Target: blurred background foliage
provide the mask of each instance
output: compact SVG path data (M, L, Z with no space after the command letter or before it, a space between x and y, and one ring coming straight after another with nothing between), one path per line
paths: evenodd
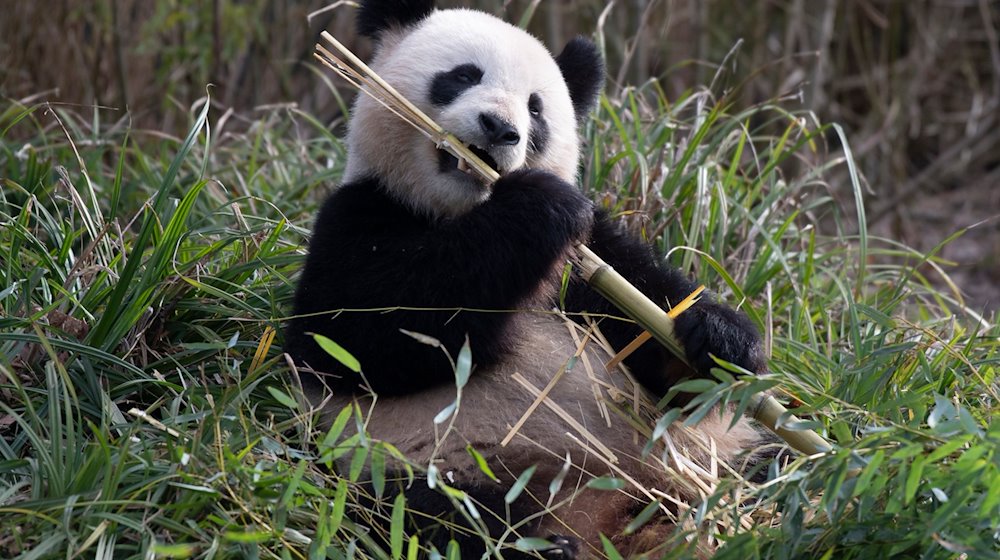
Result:
M603 29L612 89L656 79L670 98L703 86L743 107L787 95L824 122L842 123L867 183L872 230L928 251L957 229L976 225L940 253L958 265L953 273L974 308L995 312L1000 306L1000 128L1000 1L988 0L623 0L613 3L602 0L448 0L441 6L475 6L517 22L530 15L529 28L556 51L571 36ZM174 135L186 129L185 111L211 84L215 118L231 110L237 121L249 123L269 104L295 104L335 127L343 113L343 99L354 94L311 65L310 53L319 30L328 29L363 56L371 52L368 43L353 36L353 8L323 0L54 0L43 2L4 0L0 24L0 95L29 104L43 100L80 106L102 106L103 120L119 120L120 125ZM847 182L833 179L833 196L849 202ZM831 161L842 147L830 137Z

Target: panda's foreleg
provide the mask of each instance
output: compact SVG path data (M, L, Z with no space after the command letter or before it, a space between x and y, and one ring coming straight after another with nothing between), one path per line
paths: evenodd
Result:
M455 287L464 288L461 297L489 309L515 309L551 279L554 264L566 257L573 243L585 238L593 220L592 203L576 188L549 172L538 170L521 170L504 175L494 184L491 198L467 213L445 224L436 234L442 263L455 263L460 284Z
M695 371L693 372L658 344L646 343L626 360L636 378L656 395L662 395L681 378L695 374L706 375L715 364L709 353L754 372L766 372L766 363L759 334L747 316L704 295L701 300L675 320L675 331L684 346L686 357ZM663 264L647 243L629 234L611 221L605 212L597 210L591 237L588 246L646 295L665 308L676 304L695 290L698 285L678 270ZM601 296L580 280L571 284L566 300L567 310L617 316L623 315ZM630 321L607 319L601 323L601 331L616 348L621 349L641 333L641 328Z

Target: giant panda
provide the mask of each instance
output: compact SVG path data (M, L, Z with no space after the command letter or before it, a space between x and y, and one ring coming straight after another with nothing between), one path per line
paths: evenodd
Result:
M668 308L697 288L689 278L664 263L645 242L628 234L576 187L580 148L579 124L589 117L606 76L597 46L585 38L572 39L555 57L530 34L487 13L465 9L436 10L431 0L367 0L359 3L358 30L377 45L370 67L417 106L467 144L502 176L490 187L459 168L457 160L365 94L357 96L347 132L347 161L344 182L328 198L317 215L284 346L298 368L307 397L332 414L354 400L367 415L365 427L370 437L389 442L418 465L434 465L442 480L472 500L490 536L463 529L463 515L446 527L433 521L455 509L453 502L422 479L401 486L413 514L408 529L442 552L453 539L466 559L496 553L506 557L576 558L600 553L602 534L627 555L655 549L672 528L668 514L627 535L623 528L650 502L650 487L690 500L696 497L647 454L625 415L611 413L596 395L628 392L627 376L619 369L606 370L607 346L618 351L642 332L574 273L563 286L575 243L584 242L653 300ZM748 317L706 296L677 318L676 329L693 371L652 341L624 361L632 376L655 402L683 377L709 374L715 356L756 373L767 369L760 338ZM710 448L725 461L753 444L758 434L742 420L729 430L731 416L711 415L693 429L670 431L676 446L702 460ZM454 361L467 340L474 367L447 438L442 441L434 418L457 398ZM361 365L360 374L349 370L319 347L312 334L324 334L352 354ZM540 390L558 374L545 403L532 411L509 442L502 442L537 398L517 377ZM577 358L579 342L591 329L584 317L597 318L603 345L591 345ZM630 483L615 491L589 487L586 481L611 474ZM510 505L504 499L516 478L530 468L535 469L525 489ZM534 537L548 543L529 553L512 548L518 537ZM482 456L498 480L491 480L467 450L470 445ZM562 486L551 500L549 483L561 476Z

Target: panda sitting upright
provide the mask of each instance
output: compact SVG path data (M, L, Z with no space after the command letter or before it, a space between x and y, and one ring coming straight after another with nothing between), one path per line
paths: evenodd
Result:
M684 499L694 498L642 457L643 443L625 419L607 412L594 391L626 386L621 371L605 371L606 354L588 349L590 373L572 359L579 346L556 307L582 323L582 313L604 318L598 328L617 351L642 332L634 323L613 318L622 314L575 276L560 294L563 269L577 242L584 242L653 300L667 307L689 295L697 286L678 271L663 265L644 242L626 234L575 187L580 145L577 127L594 105L605 78L603 63L593 42L574 38L555 58L531 35L484 12L460 9L435 11L432 0L370 0L360 2L359 31L377 42L372 69L499 171L501 178L489 188L457 167L457 160L365 94L355 101L347 136L348 158L344 184L329 197L318 214L286 335L286 350L298 365L309 397L332 411L377 393L366 427L372 437L392 443L413 461L434 466L475 502L494 543L462 528L433 528L428 521L453 510L451 502L419 480L405 490L413 517L410 529L441 550L454 538L466 559L497 551L507 558L524 555L510 546L519 535L547 539L553 546L540 552L548 558L583 557L600 550L602 533L624 553L642 553L660 544L671 527L667 518L626 536L622 529L649 503L649 493L629 487L612 492L585 487L591 477L621 474L636 486L676 490ZM697 374L706 375L713 364L710 354L758 373L766 369L759 336L747 317L706 297L678 317L675 329ZM653 341L624 360L632 374L657 400L691 371ZM687 452L703 455L710 437L720 458L732 457L754 442L757 433L742 421L727 431L730 419L712 415L696 428ZM438 442L433 419L456 398L454 358L468 339L474 364L451 435ZM540 390L561 369L565 370L546 396L607 448L600 451L550 406L538 406L505 446L500 443L537 397L511 378L516 372ZM318 346L312 333L331 338L357 358L362 374L349 371ZM517 477L530 466L536 469L525 491L510 505L503 498ZM549 501L549 485L569 456L573 465L555 498ZM490 480L466 450L469 444L484 458L501 482ZM503 534L512 525L517 535Z

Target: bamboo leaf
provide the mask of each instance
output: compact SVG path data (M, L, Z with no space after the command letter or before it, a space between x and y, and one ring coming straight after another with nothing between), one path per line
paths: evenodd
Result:
M470 343L467 336L466 339L460 350L456 363L456 380L457 388L460 390L467 384L472 370L472 360Z
M330 517L330 525L329 532L331 535L336 533L341 526L346 508L346 502L348 490L348 481L342 478L337 481L336 489L334 495L333 506Z
M452 402L443 409L435 416L433 420L434 424L439 425L446 421L453 415L457 408L458 404L457 402Z
M492 480L496 482L500 482L489 466L485 458L470 444L468 444L465 449L473 458L481 472L487 475Z
M326 434L320 444L321 450L333 447L339 438L351 416L352 411L354 410L353 405L347 405L340 411Z
M355 373L359 373L361 369L360 363L348 351L332 340L325 336L318 334L312 334L315 341L320 345L323 350L333 357L340 363Z
M623 531L624 535L632 534L643 526L651 519L653 515L660 511L660 502L657 500L651 502L630 521Z
M372 450L370 465L370 472L372 484L376 499L381 499L384 493L386 482L385 474L386 472L386 461L385 450L381 443L377 443Z
M919 487L923 473L926 457L918 457L911 463L909 472L905 481L903 503L908 504L912 501Z
M625 487L625 483L622 479L614 477L609 477L605 476L591 479L587 482L586 487L593 489L606 491L615 490L619 490Z
M403 493L399 493L394 500L392 508L390 528L390 540L391 558L396 559L401 558L402 554L404 531L404 526L406 507L405 496Z
M536 466L532 465L521 473L505 495L504 502L509 505L513 503L520 495L526 487L536 470Z
M603 551L606 557L610 560L624 560L621 554L617 550L614 545L604 534L600 534L600 538L602 545Z
M296 410L298 406L297 402L291 397L276 387L272 386L268 386L267 389L271 396L282 405L292 410Z

